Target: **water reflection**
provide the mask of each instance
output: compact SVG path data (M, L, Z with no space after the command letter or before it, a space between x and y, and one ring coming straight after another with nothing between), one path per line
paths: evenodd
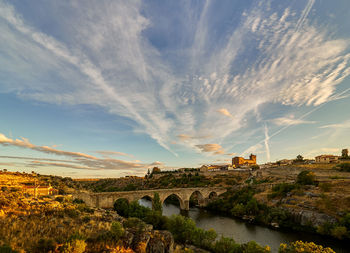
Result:
M262 245L269 245L272 252L277 252L281 242L292 242L297 240L310 241L332 248L338 253L343 253L350 252L350 245L330 238L307 233L280 231L274 230L270 228L249 224L240 220L211 213L211 212L195 207L193 207L184 215L191 218L196 222L198 227L208 230L208 229L212 228L220 235L234 238L237 243L244 243L252 240ZM180 214L180 210L178 206L171 204L163 204L163 215L168 216L175 214ZM143 199L139 201L140 204L151 208L152 205L150 201Z

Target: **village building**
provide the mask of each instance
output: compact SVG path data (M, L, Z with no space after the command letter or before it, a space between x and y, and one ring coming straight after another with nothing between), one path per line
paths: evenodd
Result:
M242 167L240 166L245 166L256 165L256 155L251 154L250 157L250 159L246 159L242 157L234 157L232 160L232 166L235 168Z
M37 196L41 196L54 195L58 193L58 191L50 186L44 186L30 185L26 185L22 188L24 192L29 194L32 195Z
M337 163L339 158L339 156L331 155L320 155L315 157L315 162L318 163Z
M220 171L231 170L233 169L231 165L227 164L228 165L203 165L199 168L200 172L207 172Z

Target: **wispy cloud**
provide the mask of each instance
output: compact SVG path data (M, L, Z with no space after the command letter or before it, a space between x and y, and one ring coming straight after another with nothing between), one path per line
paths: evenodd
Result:
M103 156L127 156L132 157L134 156L126 153L114 151L95 151L95 153L97 153Z
M17 139L13 140L0 133L0 144L4 146L12 146L34 150L42 153L68 157L73 159L71 160L58 160L46 158L39 158L35 159L28 157L1 156L1 158L13 159L32 160L26 164L29 166L49 166L62 167L76 169L101 170L117 170L130 169L132 174L132 169L141 168L146 168L154 164L146 164L139 161L127 161L123 160L115 159L108 157L100 158L83 153L79 152L73 152L60 150L56 149L46 146L38 146L31 143L27 138Z
M107 6L103 3L87 3L78 7L75 3L65 2L56 11L63 16L68 8L72 14L63 18L70 25L61 27L62 36L51 36L21 16L12 5L0 1L0 49L5 58L0 69L0 74L3 78L0 92L11 92L23 97L50 103L75 105L80 104L90 104L100 106L111 114L127 117L135 121L134 130L149 135L163 147L176 154L177 145L182 145L208 153L202 145L218 145L222 148L211 152L224 153L224 140L232 139L245 129L253 130L260 127L249 117L263 105L270 104L292 108L307 106L314 108L333 99L338 85L350 74L349 38L337 38L326 28L306 21L315 1L309 0L301 14L288 7L280 11L272 11L266 1L247 9L236 26L229 26L221 36L216 36L217 29L209 24L213 17L210 9L215 2L206 1L197 13L189 11L188 30L190 44L184 49L171 48L164 54L146 35L157 24L152 23L152 19L142 14L142 3L138 1L114 2ZM48 147L30 146L25 139L11 140L11 144L49 153L87 159L91 163L102 160L94 156L62 151ZM275 124L282 126L310 123L305 121L283 117L275 120ZM168 57L170 51L189 64L182 68L175 68ZM206 142L219 144L201 144L201 136L209 136ZM55 73L55 80L47 73Z
M11 146L15 146L23 148L27 148L30 149L49 154L53 154L62 156L66 156L76 158L83 158L95 160L99 159L95 157L90 155L78 152L74 152L64 151L56 149L46 146L38 146L33 144L29 142L29 140L23 137L21 138L23 139L16 139L14 140L6 137L4 134L0 133L0 144L4 146L11 145Z
M293 117L280 117L282 118L277 118L270 121L279 126L284 126L288 125L288 126L304 124L313 124L317 122L313 121L309 121L301 119L297 119Z
M332 148L326 147L324 148L314 149L305 154L305 157L312 158L313 158L318 155L327 154L331 154L340 155L341 151L341 149L339 148Z
M330 124L322 126L321 126L318 128L324 129L328 128L333 129L345 129L350 128L350 120L348 120L341 123L335 124Z

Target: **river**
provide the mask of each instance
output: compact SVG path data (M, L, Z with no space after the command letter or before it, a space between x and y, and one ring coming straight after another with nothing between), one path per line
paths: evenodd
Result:
M271 252L278 252L278 250L280 243L286 243L296 241L296 240L311 241L326 247L330 247L338 253L350 253L350 245L345 242L330 238L308 233L285 231L277 230L266 227L250 224L237 219L221 215L196 207L191 207L189 211L181 214L191 218L195 221L197 226L206 230L212 228L220 235L227 237L231 237L238 243L245 243L249 241L255 241L261 245L269 245L271 248ZM180 214L179 206L163 203L163 215L168 216L175 214ZM142 206L151 207L151 201L142 198L139 202Z

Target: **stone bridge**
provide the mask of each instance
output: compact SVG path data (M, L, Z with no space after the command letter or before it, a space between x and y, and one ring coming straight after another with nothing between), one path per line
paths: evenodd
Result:
M190 198L194 193L197 197L199 206L206 206L210 201L212 199L225 192L226 192L226 188L212 187L206 187L204 188L184 188L162 189L143 190L137 191L111 192L96 193L82 192L78 192L73 194L73 198L78 198L84 200L87 205L100 208L112 208L116 200L123 198L128 200L129 202L136 201L143 198L148 198L152 200L156 191L159 195L161 203L163 203L168 196L174 195L178 198L180 205L180 210L189 210L189 202Z

